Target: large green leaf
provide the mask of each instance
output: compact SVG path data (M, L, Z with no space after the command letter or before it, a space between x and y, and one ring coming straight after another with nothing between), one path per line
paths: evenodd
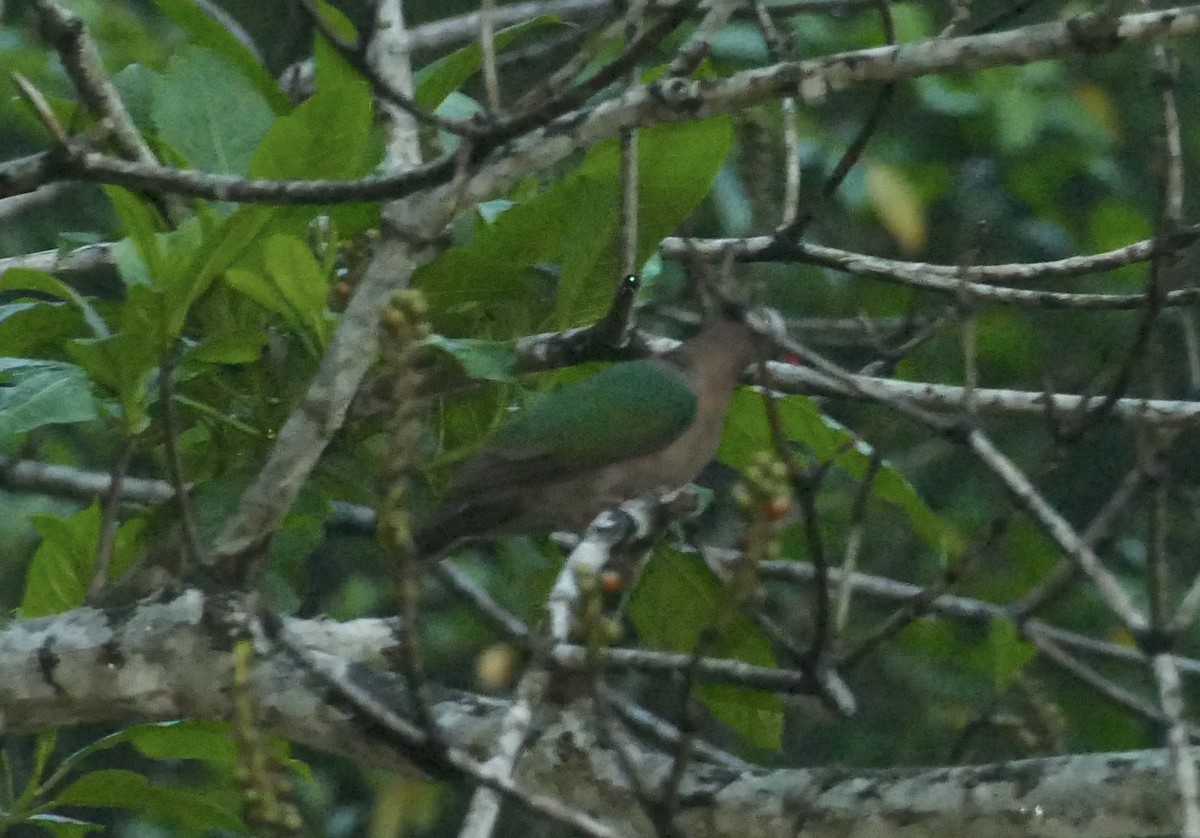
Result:
M371 150L372 105L369 86L362 80L348 80L346 83L320 90L289 114L278 118L262 138L249 163L251 177L282 179L356 178L368 173L378 160L367 153Z
M331 330L331 320L327 317L326 304L329 292L328 277L304 242L290 236L274 236L266 242L265 257L267 272L290 309L294 313L301 328L310 332L323 345L328 338Z
M530 286L530 269L547 261L561 266L553 327L560 328L594 321L606 311L619 278L619 231L618 150L615 141L591 149L578 170L557 182L548 191L502 212L492 224L480 224L470 244L452 248L417 274L413 283L426 294L436 315L477 303L507 303L535 292ZM640 187L638 261L649 258L662 238L675 230L704 197L727 153L731 134L728 120L716 119L702 122L654 127L639 134Z
M514 381L516 377L516 353L512 343L471 339L452 339L439 334L433 334L423 341L424 345L430 346L453 357L471 379L504 382Z
M123 229L136 248L150 278L161 276L164 270L163 257L157 235L163 226L156 212L140 197L120 187L106 185L102 187Z
M362 81L362 74L334 48L320 33L315 33L313 43L314 77L315 86L318 91L327 90L349 84L356 84ZM316 0L316 6L327 25L341 38L346 42L353 43L358 41L358 33L349 18L326 0Z
M83 604L92 574L102 521L99 504L94 504L66 519L51 515L31 515L30 522L43 538L30 564L26 579L26 589L17 613L23 618L40 617L63 612ZM117 531L108 577L114 578L124 572L137 557L136 542L144 522L136 518L120 525Z
M0 358L0 446L6 446L15 436L46 425L86 422L97 418L95 403L86 375L81 368L67 363L15 358Z
M776 663L769 641L751 621L740 613L730 613L729 594L696 558L664 547L657 551L630 602L629 613L642 639L651 647L678 653L690 653L695 650L702 633L720 628L721 632L707 654L711 657L736 659L756 666L775 667ZM781 743L783 720L781 700L775 694L728 685L703 685L698 694L715 716L730 726L756 748L778 749Z
M286 113L292 105L273 77L250 48L233 35L231 31L210 15L194 0L152 0L157 8L188 34L192 41L215 52L247 78L263 98L278 113Z
M101 337L108 335L108 327L89 301L52 274L39 270L19 267L9 269L0 274L0 291L7 292L33 291L70 302L78 308L94 335Z
M130 771L107 769L85 774L62 791L53 801L54 805L69 805L124 808L136 811L152 819L192 828L223 829L244 832L245 827L239 814L225 807L210 794L183 788L153 785L143 775Z
M252 155L274 119L274 110L251 81L215 51L187 44L177 51L170 61L166 73L156 78L153 87L152 115L161 138L186 159L192 167L215 173L245 174Z
M151 220L139 208L140 200L115 188L109 194L130 238L120 241L116 250L118 267L127 288L127 299L117 311L124 325L134 321L137 325L151 327L145 334L160 354L172 338L181 334L191 307L206 290L224 264L219 262L220 250L208 246L204 240L206 228L205 219L201 217L189 218L173 230L154 233ZM131 305L128 298L136 293L155 295L154 314L148 321L144 316L145 297Z
M726 159L733 137L729 120L720 118L656 126L638 131L638 246L635 264L639 266L655 252L661 239L674 232L710 191L715 177ZM577 173L567 180L577 179L586 185L574 187L577 194L586 195L586 213L594 216L604 207L607 223L597 224L595 229L585 231L577 223L571 232L587 233L584 238L564 238L559 258L563 267L554 327L563 328L593 321L606 311L619 278L620 253L619 204L619 147L616 138L592 148ZM565 183L556 188L570 188Z
M179 304L177 300L172 303L161 291L145 285L129 286L120 308L121 322L118 332L106 338L80 339L66 343L65 351L87 374L89 378L115 395L122 409L127 433L140 433L148 424L147 410L151 400L147 386L169 343L169 337L164 331L172 317L171 307Z
M65 303L53 302L27 302L0 303L0 356L20 357L30 355L35 348L57 346L65 338L79 335L83 325L83 320L77 308Z
M261 273L239 268L230 268L226 273L226 281L229 287L247 296L265 308L282 316L292 330L305 335L314 342L314 348L324 345L332 330L333 318L326 308L328 293L328 279L324 270L316 261L308 247L302 242L292 236L276 235L266 241L263 256L265 270Z

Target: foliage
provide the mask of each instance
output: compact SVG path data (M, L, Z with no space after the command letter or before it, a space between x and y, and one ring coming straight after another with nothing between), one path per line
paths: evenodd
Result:
M277 206L195 201L180 221L167 201L111 185L39 220L0 227L0 254L112 240L118 273L113 287L81 291L41 269L13 268L0 278L0 443L4 454L108 471L129 451L132 473L167 476L172 431L207 539L232 509L308 382L339 321L339 304L361 265L348 255L380 221L379 205ZM904 86L862 159L807 231L813 242L940 263L1041 261L1121 246L1156 229L1156 184L1142 139L1150 121L1136 53L1079 68L1060 63L922 78ZM532 175L456 220L446 250L414 275L437 333L423 343L472 385L438 403L419 439L428 461L414 496L417 507L514 405L573 372L519 376L514 339L594 323L605 314L620 276L620 151L613 139L594 144L552 171ZM356 179L372 173L384 156L371 85L319 35L299 51L315 57L315 93L295 105L274 82L276 70L189 0L155 0L154 10L121 3L77 3L141 131L160 158L182 167L259 179ZM1070 720L1060 744L1075 751L1149 744L1135 724L1115 711L1088 712L1090 693L1050 672L1006 619L966 629L926 616L900 633L895 652L862 674L864 713L850 722L793 712L786 697L743 687L702 685L705 724L741 752L784 762L900 763L942 758L975 730L968 720L1033 681ZM775 429L761 394L742 387L733 399L718 459L739 470L782 433L798 463L821 475L814 503L827 556L874 555L873 571L928 583L974 556L971 535L997 513L997 494L961 452L880 410L792 395L775 401ZM182 722L95 732L46 733L2 752L11 794L0 788L0 831L22 825L58 836L135 835L139 821L165 824L175 836L244 830L227 727L218 723ZM987 309L874 279L846 280L812 264L746 268L755 293L793 318L903 323L907 337L930 321L972 323L979 380L1011 387L1084 389L1137 328L1132 312L1099 321L1069 311L1049 329L1046 311ZM645 267L645 320L669 328L671 308L693 301L684 271L655 257L660 241L677 232L731 236L776 225L781 186L760 177L782 152L763 137L787 116L773 103L751 114L658 124L638 131L637 263ZM331 499L374 502L385 479L378 417L356 412L273 541L267 586L281 610L348 617L395 610L393 580L371 539L326 537L321 528ZM107 539L107 578L117 578L171 530L171 511L135 508L108 533L113 506L104 500L70 509L45 502L35 514L6 497L6 536L36 530L35 547L4 558L5 606L22 619L53 615L83 604ZM629 604L637 641L651 648L690 654L704 638L709 654L767 668L778 665L776 647L760 623L730 609L724 587L695 554L672 543L660 547ZM996 429L1017 463L1035 473L1053 456L1079 459L1069 484L1050 474L1047 493L1072 521L1087 521L1136 443L1105 436L1090 451L1062 453L1029 427ZM969 593L998 600L1017 598L1059 555L1042 532L1017 524L987 551ZM796 117L802 182L822 182L868 110L869 96L847 91L832 108L803 108ZM849 367L862 357L893 365L900 380L962 382L961 333L942 328L893 358L867 339L827 349ZM537 614L558 558L551 547L518 539L501 547L502 561L475 571L518 614ZM419 67L415 100L445 116L479 112L481 50L473 43ZM272 753L307 780L310 811L334 832L335 810L344 803L361 825L367 777L320 754L307 755L312 769L276 742ZM80 121L70 87L28 19L0 37L0 57L45 89L64 124ZM427 632L447 680L467 681L465 664L489 639L476 620L446 607ZM878 21L856 14L844 21L803 15L794 34L815 54L876 44ZM769 59L759 29L737 19L722 31L702 72L717 77ZM40 149L42 131L24 103L0 100L0 151L7 158ZM544 15L496 34L502 52L570 28ZM910 39L937 35L945 21L923 6L897 7L899 29ZM1079 281L1081 290L1140 292L1146 271L1132 267ZM1110 631L1094 603L1076 595L1057 608L1081 632ZM1132 524L1123 540L1125 580L1132 589L1148 535ZM808 599L790 591L778 619L799 633L812 625ZM815 560L812 534L791 522L782 536L788 558ZM1018 735L980 744L974 757L998 760L1025 751ZM843 626L846 639L866 634L883 610L866 604ZM1180 91L1189 130L1197 115L1195 84ZM426 130L426 149L454 149L457 139ZM325 14L342 33L355 33L353 21L326 6ZM168 429L166 393L181 427ZM720 485L712 505L729 505Z

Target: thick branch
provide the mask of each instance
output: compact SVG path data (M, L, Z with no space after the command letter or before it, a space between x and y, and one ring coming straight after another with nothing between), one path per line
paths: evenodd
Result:
M841 769L734 771L705 766L689 770L681 786L681 825L689 836L794 836L800 823L807 836L842 836L868 822L882 834L928 835L985 834L993 836L1124 836L1168 833L1178 828L1173 786L1162 750L1030 760L992 766L880 772ZM205 618L212 605L193 590L173 601L110 613L88 608L36 620L19 620L0 630L0 712L13 732L83 723L121 723L179 718L220 719L230 715L228 639ZM559 796L627 834L646 834L649 827L632 797L617 756L602 742L588 704L566 706L531 744L516 781L530 792ZM368 764L394 769L405 760L372 729L359 723L282 649L264 649L253 673L265 731L325 750L343 753ZM406 703L399 677L371 668L394 642L395 623L366 620L343 624L289 620L285 630L338 673L402 712ZM433 708L454 746L470 751L493 742L508 704L449 692ZM646 777L661 778L670 769L671 756L637 745L634 755Z

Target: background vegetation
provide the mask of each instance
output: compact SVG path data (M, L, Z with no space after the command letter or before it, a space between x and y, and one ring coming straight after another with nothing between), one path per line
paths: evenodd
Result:
M858 708L848 719L816 697L620 672L610 683L669 718L691 694L700 733L741 758L767 766L908 767L1162 746L1165 728L1149 663L1116 659L1111 650L1176 653L1193 673L1198 472L1195 424L1200 362L1194 315L1190 174L1198 162L1200 69L1185 45L1125 44L1105 52L1085 38L1061 60L944 74L921 72L887 87L856 83L788 111L778 97L703 120L665 122L638 130L638 328L683 337L700 312L682 235L719 269L718 239L776 235L776 250L740 259L731 272L753 300L779 309L797 341L847 369L884 380L959 386L944 398L899 389L849 398L803 377L778 404L793 460L793 515L778 533L781 561L861 570L884 589L818 604L816 589L764 567L737 619L717 619L735 600L693 549L698 542L734 545L725 490L772 440L761 399L745 387L735 398L706 515L668 533L630 602L621 644L690 653L714 625L720 636L707 653L768 667L804 669L821 607L835 614L818 656L841 670ZM0 199L0 440L9 467L0 522L0 606L17 621L79 608L104 556L114 579L147 553L186 538L175 502L22 480L16 464L35 462L95 473L189 484L199 545L217 541L302 401L368 265L380 220L379 200L292 204L207 200L67 173L38 192ZM277 529L259 586L280 614L387 617L402 609L392 560L373 535L330 504L376 507L391 485L397 410L417 425L407 505L417 519L510 405L580 373L575 367L532 375L515 339L593 324L606 314L621 276L621 153L613 136L524 175L455 218L410 282L428 300L427 392L407 392L376 370ZM162 164L257 179L357 179L378 169L389 140L360 69L329 45L297 3L224 4L232 30L186 0L71 2L138 129ZM14 834L159 836L246 829L234 767L241 751L221 721L123 728L84 726L3 740L0 827ZM722 25L694 76L721 79L755 68L896 42L1015 29L1089 13L1114 21L1124 3L819 3L776 8L784 55L774 57L749 5ZM341 756L276 743L312 835L451 834L471 788L364 768ZM420 636L428 681L505 696L519 675L517 643L432 580L421 589ZM618 11L598 2L593 16L541 15L496 33L502 93L510 105L578 50L595 48L591 69L622 54L623 41L595 34ZM1 6L0 63L39 90L60 127L114 149L37 23L47 4L9 1ZM504 607L535 625L563 553L547 540L510 539L456 561ZM1074 531L1084 533L1124 594L1152 617L1137 631L1097 591L1094 576L1064 570L1066 543L955 429L978 427ZM479 45L461 40L415 51L415 102L450 119L487 112ZM11 161L54 147L46 122L9 77L0 100L0 159ZM1035 610L979 619L921 603L895 617L905 594L886 579L1008 607L1037 591L1053 590ZM1102 644L1097 654L1064 662L1029 634L1031 617ZM704 16L697 11L642 57L634 71L652 82ZM370 36L371 8L349 3L321 12L342 34ZM472 3L406 3L410 28L476 10ZM799 161L798 225L784 226L787 157ZM1033 403L1046 393L1098 395L1094 413ZM1128 247L1147 244L1068 275L1042 265ZM455 148L459 138L423 125L420 142L427 161ZM1166 418L1136 419L1137 407L1116 397L1172 399ZM951 431L914 420L895 400L957 420ZM315 81L283 89L274 81L302 62ZM842 179L838 164L860 134L869 140ZM583 109L620 94L623 82L597 90ZM80 247L106 243L93 265ZM795 119L796 143L785 143L784 120Z

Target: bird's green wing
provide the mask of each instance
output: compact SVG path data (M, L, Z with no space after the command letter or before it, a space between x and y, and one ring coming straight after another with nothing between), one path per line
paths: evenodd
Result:
M460 496L553 480L649 454L668 445L690 425L697 410L697 398L679 371L660 361L647 360L618 364L588 378L541 394L499 428L486 446L463 470L452 492Z

